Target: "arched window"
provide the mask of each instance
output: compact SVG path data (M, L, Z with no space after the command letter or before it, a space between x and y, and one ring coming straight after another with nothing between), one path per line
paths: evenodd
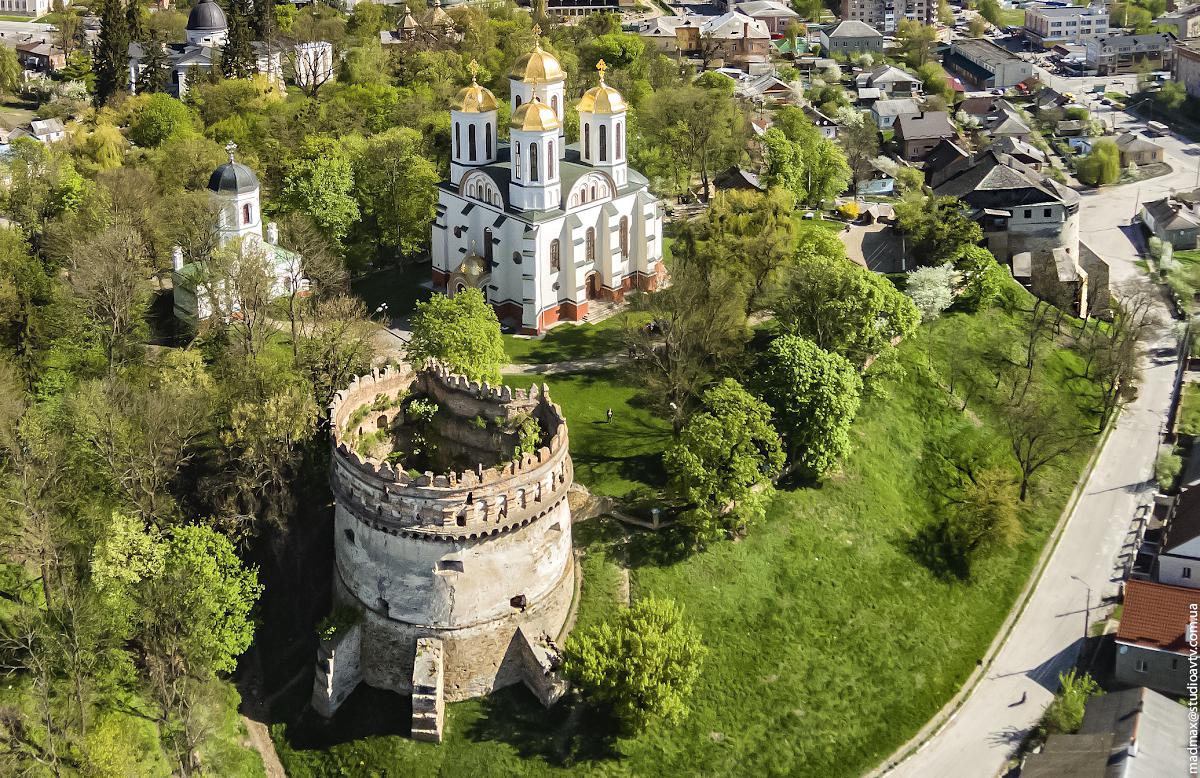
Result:
M595 229L589 227L586 232L585 257L587 261L595 261Z
M559 271L561 267L561 248L559 239L552 239L550 246L550 271Z
M538 161L538 143L530 143L529 152L530 176L530 182L535 182L539 180Z
M515 152L515 163L513 167L517 180L520 181L522 177L521 147L519 143L514 144Z
M590 198L588 199L595 200L597 197L597 190L595 185L592 185L590 189Z
M520 107L522 103L521 95L515 95L514 100L513 113L515 113Z
M555 150L553 141L548 141L547 166L547 179L552 180L555 175Z
M468 128L468 140L469 160L473 162L477 160L476 148L477 150L476 139L476 126L472 123Z
M616 125L614 142L615 146L615 154L614 161L621 161L623 152L622 146L623 144L623 136L622 125L619 121Z
M584 155L585 159L590 159L591 154L590 149L590 123L585 123L584 128Z
M252 223L252 205L248 203L243 205L243 224L248 225Z
M455 122L454 128L455 156L456 157L461 159L461 140L460 123Z
M620 250L623 258L627 258L629 254L629 222L628 217L622 216L620 220L619 234Z
M607 161L607 142L606 125L599 125L599 159L602 163Z
M559 117L558 106L558 102L557 95L551 95L551 107L554 112L556 117Z
M484 258L490 271L493 259L493 233L491 228L485 228L484 233Z
M489 121L488 123L485 123L485 157L490 160L492 156L492 129Z

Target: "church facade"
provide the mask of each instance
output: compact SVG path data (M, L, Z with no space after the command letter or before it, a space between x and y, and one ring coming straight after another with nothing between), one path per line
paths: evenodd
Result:
M437 210L432 230L432 281L435 289L452 296L468 288L480 288L502 322L517 326L523 334L538 334L558 321L582 321L600 301L621 302L631 290L654 290L664 279L661 205L649 191L647 178L627 166L625 134L627 109L621 93L604 83L604 62L598 63L599 84L586 92L578 104L580 142L567 146L564 127L566 76L557 60L539 46L519 60L510 75L512 110L509 142L498 138L498 104L493 94L474 80L459 93L452 107L452 158L450 178L440 184Z

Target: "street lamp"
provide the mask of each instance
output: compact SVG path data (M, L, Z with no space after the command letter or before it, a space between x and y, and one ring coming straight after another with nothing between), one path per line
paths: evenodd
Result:
M1083 636L1086 641L1088 635L1088 631L1090 624L1090 607L1091 587L1081 579L1074 575L1071 575L1070 578L1084 585L1086 590L1085 613L1085 624Z

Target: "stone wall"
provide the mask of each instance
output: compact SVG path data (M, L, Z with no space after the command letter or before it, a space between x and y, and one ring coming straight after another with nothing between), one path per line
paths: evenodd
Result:
M322 715L328 717L341 705L362 679L360 663L361 653L362 633L359 622L331 638L320 640L316 672L314 677L313 706Z
M467 699L524 680L531 665L522 652L519 635L557 635L567 619L574 587L570 508L566 496L573 482L565 418L544 387L526 391L472 382L435 364L417 373L406 367L379 370L356 379L329 405L334 434L331 477L335 498L335 601L361 612L358 676L372 686L410 693L418 639L441 640L445 700ZM539 420L545 445L518 461L441 474L427 472L415 477L384 462L360 456L345 441L349 420L367 432L397 423L402 395L411 392L428 396L440 406L435 424L467 449L509 443L469 424L472 418L505 419L527 412ZM320 701L314 688L314 706L329 715L339 702L327 679ZM381 394L388 399L365 417L358 409L371 406ZM343 678L331 683L340 690Z

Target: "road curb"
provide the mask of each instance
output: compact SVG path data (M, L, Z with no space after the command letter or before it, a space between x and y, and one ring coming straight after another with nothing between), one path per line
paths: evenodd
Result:
M1006 644L1016 623L1025 609L1045 570L1084 491L1099 458L1106 446L1112 431L1123 414L1122 408L1111 416L1094 449L1030 575L1029 579L981 661L954 697L911 738L871 771L864 774L864 778L880 778L891 772L917 753L951 721L990 668L997 654Z

